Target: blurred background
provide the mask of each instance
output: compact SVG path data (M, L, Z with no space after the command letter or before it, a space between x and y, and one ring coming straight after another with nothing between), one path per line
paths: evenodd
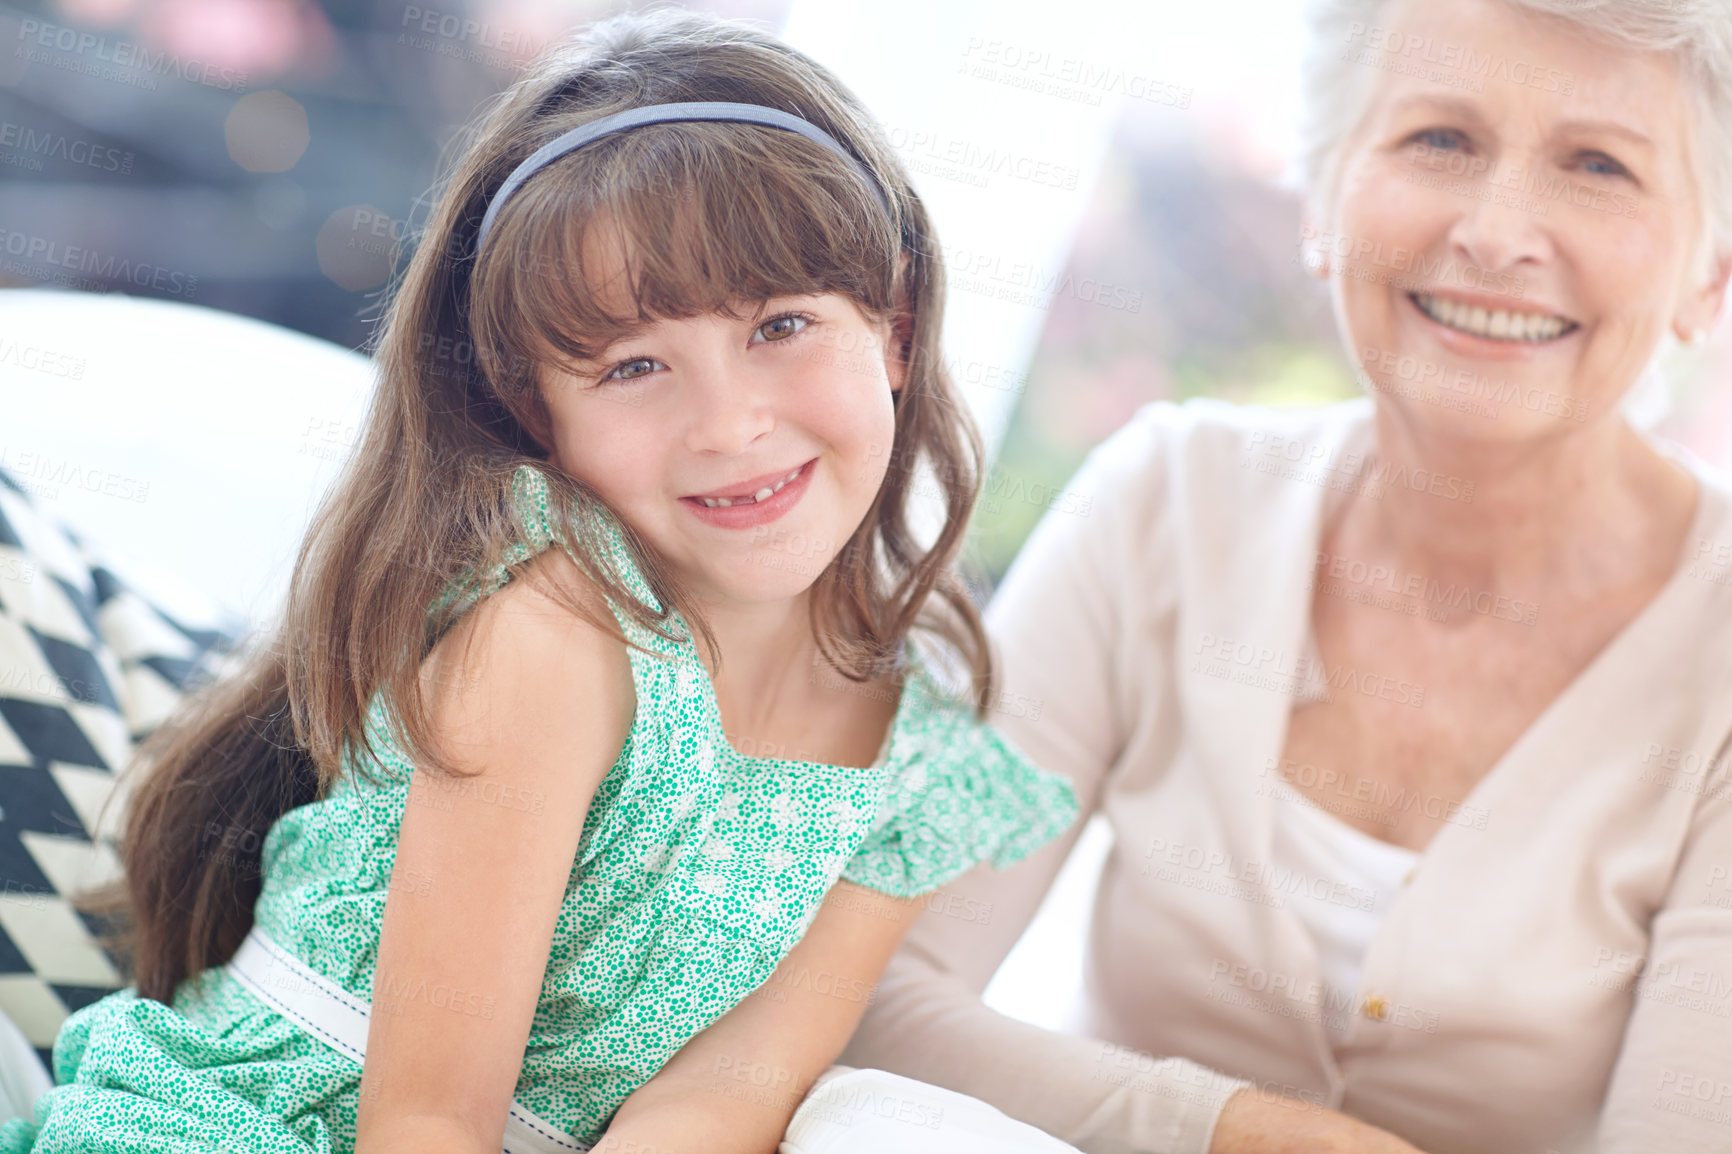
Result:
M135 579L193 619L183 595L203 594L231 627L261 625L277 610L306 513L352 444L365 399L354 380L373 330L398 243L413 240L448 139L551 40L628 5L609 0L46 0L0 10L0 286L160 299L264 322L340 346L310 371L280 336L238 326L223 361L205 344L163 354L173 332L142 312L76 332L49 331L45 312L0 307L0 464L51 511L123 554ZM946 349L993 449L993 463L967 560L984 598L1043 513L1066 509L1065 484L1088 451L1149 401L1206 395L1273 405L1311 405L1358 394L1323 292L1298 261L1300 206L1287 178L1296 138L1302 0L1068 0L694 0L692 7L761 23L835 70L877 113L937 220L951 280ZM1652 412L1660 430L1714 462L1732 458L1725 326L1705 346L1669 364L1667 394ZM1005 967L993 996L1028 1018L1057 1024L1064 1014L1066 958L1050 952ZM1054 897L1080 916L1087 861ZM59 371L18 364L20 348L60 350ZM67 480L81 471L101 470L102 486Z
M696 0L692 6L770 27L836 70L876 111L936 215L952 278L947 345L996 454L969 553L983 591L990 589L1088 450L1146 401L1208 395L1275 404L1311 404L1358 392L1334 336L1326 297L1296 261L1300 205L1285 180L1295 134L1301 0L1227 0L1211 6L1085 0L1061 8L1046 1ZM0 284L158 297L260 319L357 350L367 346L398 242L412 241L446 141L542 47L577 26L628 7L615 0L49 0L0 13ZM1718 461L1732 448L1717 345L1674 368L1664 431ZM214 596L238 620L261 621L279 601L289 558L279 545L267 563L213 561ZM346 451L348 418L335 413L302 434L302 454L332 465ZM115 519L108 505L44 482L36 495L77 519ZM221 418L242 429L264 383L235 380Z

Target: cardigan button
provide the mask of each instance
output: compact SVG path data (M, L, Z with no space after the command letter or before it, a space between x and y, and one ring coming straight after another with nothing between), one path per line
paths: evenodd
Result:
M1384 1021L1387 1017L1389 1008L1387 1000L1380 996L1372 995L1365 998L1362 1008L1363 1015L1375 1021Z

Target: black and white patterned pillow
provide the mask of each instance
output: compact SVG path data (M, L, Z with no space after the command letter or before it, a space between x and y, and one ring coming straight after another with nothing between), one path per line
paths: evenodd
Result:
M54 1037L67 1014L126 984L114 958L97 942L97 921L74 909L67 896L117 875L118 803L101 813L134 746L170 713L188 690L214 674L235 643L223 630L187 628L115 577L73 533L48 518L13 479L0 470L0 1010L15 1023L47 1063Z

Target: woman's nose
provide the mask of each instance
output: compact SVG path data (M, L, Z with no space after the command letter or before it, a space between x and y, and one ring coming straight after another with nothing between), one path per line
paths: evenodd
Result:
M1449 232L1450 243L1470 264L1486 271L1504 271L1525 262L1542 262L1551 252L1550 241L1535 215L1516 205L1498 203L1493 199L1476 199L1468 205Z

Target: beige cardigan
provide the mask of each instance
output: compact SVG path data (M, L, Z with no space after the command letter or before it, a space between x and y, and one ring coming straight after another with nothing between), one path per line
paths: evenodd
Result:
M1472 499L1468 484L1370 463L1370 402L1288 413L1201 402L1150 405L1097 450L1028 543L989 609L1007 680L997 724L1035 759L1072 777L1085 810L1103 813L1114 832L1087 941L1088 1038L1053 1033L993 1013L977 997L1034 912L1077 833L1002 874L977 869L936 900L896 960L843 1062L878 1066L973 1094L1090 1152L1204 1152L1221 1104L1243 1079L1383 1125L1433 1154L1618 1154L1732 1151L1732 509L1726 481L1690 459L1702 491L1681 569L1499 761L1430 843L1367 952L1359 998L1335 1006L1319 985L1315 949L1287 901L1297 886L1355 896L1333 879L1285 877L1269 864L1273 816L1268 780L1300 682L1423 700L1423 688L1383 681L1370 671L1321 669L1308 659L1310 584L1327 503L1408 483L1452 499ZM1334 1012L1354 1019L1338 1061L1321 1018Z

